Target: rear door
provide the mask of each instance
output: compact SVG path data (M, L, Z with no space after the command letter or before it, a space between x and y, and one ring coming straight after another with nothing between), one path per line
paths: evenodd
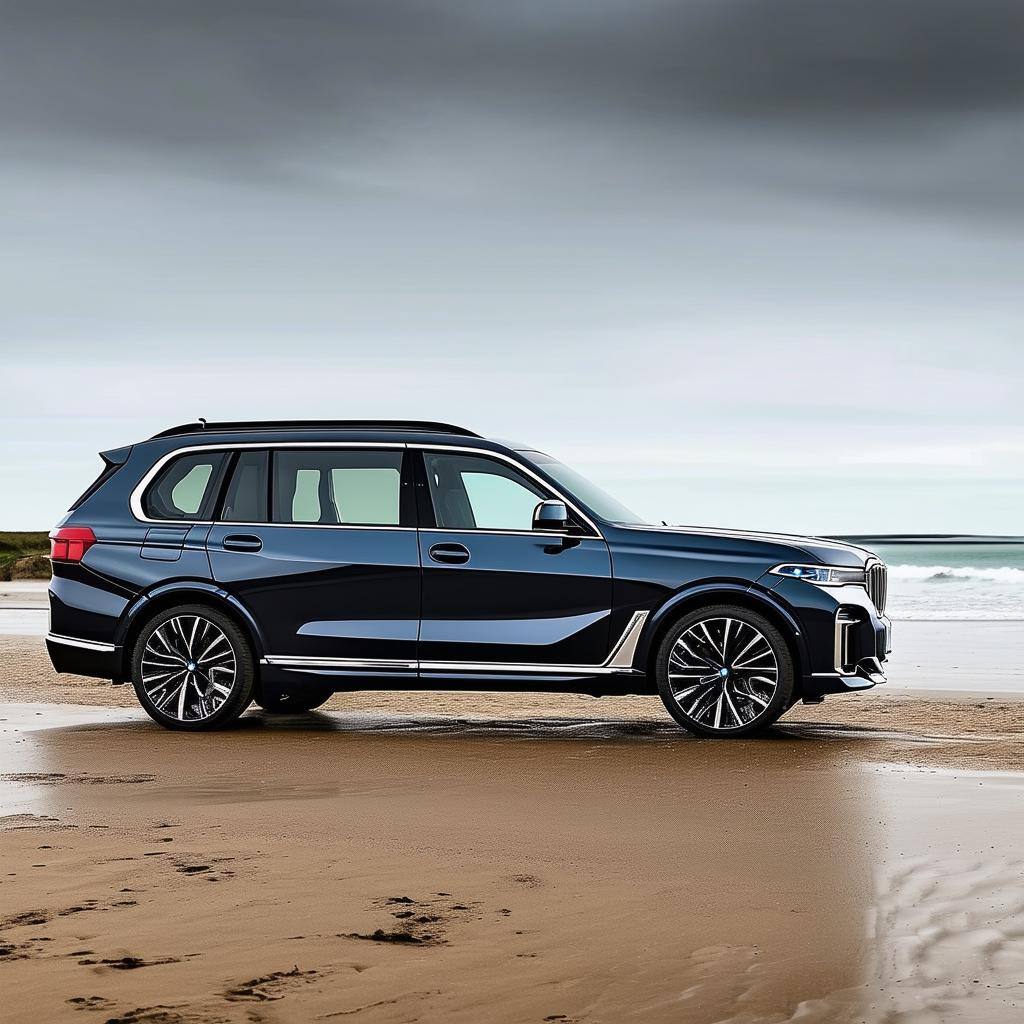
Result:
M608 653L612 584L610 557L606 542L581 520L571 535L553 536L532 530L532 513L538 502L558 496L525 470L498 457L449 449L423 450L418 487L421 498L420 554L423 567L423 606L420 636L421 676L457 671L493 673L558 672L560 668L601 665Z
M420 595L420 572L413 491L405 446L299 445L241 451L235 457L219 517L210 531L208 547L214 578L249 609L265 635L268 656L285 667L415 671Z

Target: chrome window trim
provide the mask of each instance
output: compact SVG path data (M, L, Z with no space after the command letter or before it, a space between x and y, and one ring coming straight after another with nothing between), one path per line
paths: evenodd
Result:
M443 532L554 537L564 537L572 539L605 539L600 530L576 503L560 492L522 462L506 454L479 447L395 442L352 441L304 442L231 442L188 446L172 450L164 455L151 467L132 491L129 502L133 517L140 522L164 525L210 525L296 527L326 529L378 529L414 531L422 528L398 526L377 526L358 524L309 524L226 522L221 520L177 519L154 519L145 515L142 505L143 494L165 465L174 458L199 451L272 450L293 448L302 449L409 449L443 452L454 451L495 458L511 465L533 479L540 486L562 501L585 522L594 534L576 534L539 531L487 530L458 530L434 528Z
M142 505L142 498L145 491L166 464L176 457L200 451L271 450L286 448L311 449L325 448L330 449L360 448L365 450L386 449L404 449L409 446L402 442L344 441L318 442L310 441L303 442L266 441L262 442L230 442L188 446L174 449L159 458L132 491L129 501L131 512L137 521L165 525L213 525L216 520L184 519L154 519L145 515ZM352 528L357 524L310 524L330 528ZM287 524L261 523L256 525L292 526L304 524ZM416 529L413 527L396 527L403 529ZM375 529L388 527L370 527Z
M589 534L571 533L551 531L511 530L484 528L462 529L424 526L418 529L423 533L447 533L464 535L472 534L531 537L538 540L557 539L588 540L603 540L603 538Z
M309 523L279 523L236 521L228 521L218 519L192 525L205 525L231 527L246 527L263 529L268 527L277 528L292 528L311 529L393 531L417 532L417 527L407 526L360 524L331 524Z
M88 640L60 635L48 632L45 639L58 644L104 653L112 653L116 651L116 645L109 643Z
M278 528L285 527L290 528L344 530L382 530L433 533L452 533L463 534L468 533L532 537L539 540L548 538L582 540L590 539L595 540L602 539L586 534L576 534L551 531L525 531L486 529L478 529L470 531L451 528L356 524L283 523L275 523L226 520L218 519L192 525L202 525L261 528L270 527Z

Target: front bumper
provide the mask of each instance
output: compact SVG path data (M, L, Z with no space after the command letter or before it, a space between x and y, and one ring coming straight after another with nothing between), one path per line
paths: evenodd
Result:
M785 580L772 590L788 603L803 626L809 664L802 665L801 698L806 703L818 703L825 695L867 689L886 682L884 664L891 650L892 628L891 620L875 608L863 586L821 587L801 580Z

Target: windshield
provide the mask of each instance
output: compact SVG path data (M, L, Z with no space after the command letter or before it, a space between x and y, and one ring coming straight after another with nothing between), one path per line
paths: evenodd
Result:
M580 474L552 457L536 451L519 452L536 465L541 468L568 491L570 495L575 496L602 518L610 522L632 525L649 525L646 521Z

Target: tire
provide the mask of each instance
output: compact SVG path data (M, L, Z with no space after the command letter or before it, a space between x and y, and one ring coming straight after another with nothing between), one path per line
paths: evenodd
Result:
M774 723L790 706L795 688L795 665L785 637L770 621L757 613L736 605L719 605L693 610L669 629L657 651L655 668L658 691L670 715L684 728L698 735L720 738L744 736L762 731Z
M255 662L248 637L230 617L206 605L194 604L174 607L159 613L142 629L133 647L131 679L139 702L154 721L168 729L188 731L206 731L224 727L235 721L251 704L255 680Z
M255 697L255 703L266 712L272 714L286 714L310 711L321 706L334 695L333 689L318 687L304 687L300 690L293 691L274 689L267 689Z

